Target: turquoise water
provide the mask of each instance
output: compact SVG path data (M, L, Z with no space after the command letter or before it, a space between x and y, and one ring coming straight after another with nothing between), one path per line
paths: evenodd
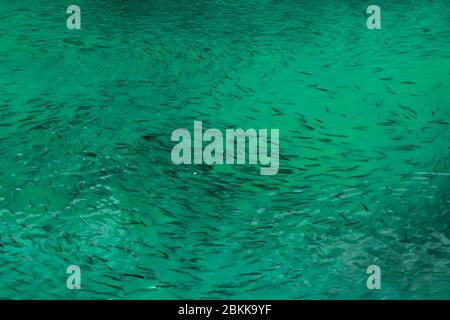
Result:
M378 1L382 14L382 30L367 30L365 1L190 1L186 0L118 1L75 1L81 9L81 30L67 30L67 1L0 1L0 267L0 297L4 299L398 299L450 299L450 157L450 14L448 1ZM170 140L172 131L180 127L193 131L193 121L203 121L204 128L280 129L280 167L277 175L261 176L258 165L173 165L170 155L175 143ZM381 268L381 290L368 290L366 267L375 264ZM81 290L68 290L66 268L72 264L81 268Z

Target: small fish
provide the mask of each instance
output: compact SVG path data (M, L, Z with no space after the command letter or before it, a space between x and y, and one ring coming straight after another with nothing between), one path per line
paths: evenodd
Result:
M363 207L365 210L365 211L369 212L369 210L367 206L362 202L359 203L363 206Z

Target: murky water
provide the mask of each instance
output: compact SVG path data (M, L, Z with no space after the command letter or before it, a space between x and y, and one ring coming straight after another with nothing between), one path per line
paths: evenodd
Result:
M367 30L365 10L370 3L358 1L191 1L187 0L75 1L81 9L81 30L67 30L67 1L0 1L0 297L43 299L174 299L179 298L354 299L450 298L450 131L450 14L448 1L378 1L382 14L382 30ZM280 130L280 167L277 175L261 177L258 165L172 165L170 154L175 143L170 140L173 129L185 127L192 132L194 120L202 121L205 128L276 128ZM81 267L81 290L68 290L66 284L68 265ZM367 290L368 265L381 267L381 290Z

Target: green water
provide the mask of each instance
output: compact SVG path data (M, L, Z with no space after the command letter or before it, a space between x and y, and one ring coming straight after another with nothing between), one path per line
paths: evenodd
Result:
M382 13L382 30L367 30L365 9L372 3L361 1L295 1L81 0L75 2L81 9L81 30L66 29L68 1L0 1L0 271L0 299L226 299L411 299L450 298L450 94L450 14L448 1L377 1ZM169 154L176 143L170 140L173 129L186 128L192 133L194 120L203 121L204 128L280 129L280 171L274 176L260 176L260 165L173 165ZM366 268L373 263L381 268L381 290L368 290ZM66 268L72 264L81 268L81 290L68 290Z

